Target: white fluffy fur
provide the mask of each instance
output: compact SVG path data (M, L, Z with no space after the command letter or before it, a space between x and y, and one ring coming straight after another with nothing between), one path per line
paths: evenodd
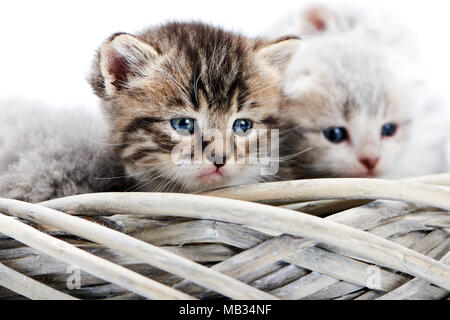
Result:
M426 92L424 98L426 99L415 112L410 132L410 138L409 142L401 152L401 156L395 164L383 177L386 178L401 178L446 172L450 172L450 116L448 106L441 100L435 97L431 92ZM448 144L448 150L445 149Z
M339 34L351 32L372 41L383 43L401 52L403 55L411 60L418 61L420 58L420 52L418 44L415 40L415 36L405 24L396 17L391 16L390 14L370 5L358 3L355 1L325 1L309 0L311 1L303 1L298 10L292 10L276 24L266 31L266 35L275 38L281 35L292 34L299 34L304 40L323 32L315 27L308 16L311 14L317 15L317 18L326 21L327 27L325 31L328 34Z
M124 175L121 167L106 141L107 135L107 126L100 113L81 108L50 108L36 103L20 101L6 101L0 103L0 197L12 198L33 202L38 202L54 198L84 193L115 190L119 190L125 186L125 180L113 177Z
M389 111L386 118L367 117L367 110L361 113L359 124L356 118L351 119L347 126L354 138L361 141L360 146L354 145L349 146L329 144L323 137L315 136L306 137L308 144L301 144L302 148L315 147L317 154L310 162L311 168L320 167L328 175L336 176L361 175L357 157L363 153L362 148L368 150L361 139L368 135L374 140L384 122L396 121L410 113L412 120L407 140L397 136L382 140L369 153L380 155L378 176L389 178L398 178L442 172L449 170L450 156L446 154L446 145L449 144L450 126L449 108L432 93L421 74L417 47L410 32L395 19L381 12L353 5L325 5L311 3L299 12L292 12L268 32L269 36L276 37L282 34L303 34L303 44L287 69L285 90L288 97L293 101L301 105L298 110L299 125L306 127L312 121L311 127L326 125L344 126L345 121L339 119L343 96L353 96L363 108L372 109L381 103L371 97L381 94L386 94L394 112ZM313 22L323 21L326 27L320 31ZM308 113L306 105L317 110ZM378 76L376 70L382 70L383 77ZM345 90L340 89L343 83Z

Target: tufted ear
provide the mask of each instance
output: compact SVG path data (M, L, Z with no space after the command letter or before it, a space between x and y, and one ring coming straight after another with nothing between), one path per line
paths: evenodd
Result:
M313 6L304 11L303 14L304 18L308 23L316 32L320 32L325 31L336 23L336 18L334 14L330 10L325 7L321 6Z
M127 88L132 80L140 77L144 77L148 71L147 67L158 55L157 51L150 45L132 35L123 33L114 35L103 44L99 51L98 56L94 64L94 69L93 74L90 80L91 84L96 92L101 96L111 96L123 89Z
M256 52L256 59L262 63L276 69L283 70L299 46L300 42L300 38L296 36L286 36L271 42L260 48Z
M300 13L300 20L305 22L304 24L302 32L306 34L314 34L326 32L330 32L343 31L353 29L358 22L363 22L363 20L368 20L364 10L360 10L358 7L352 8L345 6L339 8L327 7L320 5L312 5Z

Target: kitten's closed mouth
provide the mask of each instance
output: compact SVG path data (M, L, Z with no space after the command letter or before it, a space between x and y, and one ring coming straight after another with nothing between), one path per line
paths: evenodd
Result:
M377 176L379 174L374 171L366 171L368 172L356 175L357 178L373 178Z
M200 175L197 176L197 180L198 179L204 182L210 183L214 183L220 181L223 177L225 173L223 169L221 168L211 168L213 169L208 169L203 171Z

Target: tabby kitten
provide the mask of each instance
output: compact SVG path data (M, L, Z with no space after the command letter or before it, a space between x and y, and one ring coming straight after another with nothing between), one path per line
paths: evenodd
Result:
M126 169L127 174L139 181L135 188L148 191L167 191L190 192L232 185L257 182L264 179L264 161L251 161L250 146L256 144L260 149L260 131L283 128L285 124L279 117L281 101L281 76L284 68L299 42L297 37L285 37L272 41L248 38L210 26L199 23L170 23L135 35L121 33L113 35L101 47L95 60L90 82L95 92L101 99L111 127L111 140ZM275 143L271 151L267 153L265 160L273 158L276 165L277 147ZM267 134L262 140L272 142L272 135Z

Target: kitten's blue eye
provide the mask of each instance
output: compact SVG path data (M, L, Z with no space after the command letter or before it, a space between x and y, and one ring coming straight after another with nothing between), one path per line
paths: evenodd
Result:
M234 122L233 127L233 129L235 133L239 135L243 135L249 130L253 127L253 123L251 120L245 119L238 119Z
M389 137L391 137L396 133L397 129L397 125L392 123L388 123L383 126L381 132L382 136Z
M341 127L332 127L325 129L323 132L324 135L330 142L338 144L344 141L348 138L348 134L346 129Z
M195 120L190 118L176 118L178 119L173 119L170 121L173 128L178 131L182 131L187 132L191 135L194 131L195 125Z

